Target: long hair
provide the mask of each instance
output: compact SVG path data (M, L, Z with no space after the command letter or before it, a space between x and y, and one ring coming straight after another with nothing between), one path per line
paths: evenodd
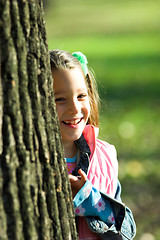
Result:
M99 115L98 111L99 105L99 98L96 84L94 75L92 70L88 68L88 72L86 76L84 75L85 79L87 87L89 97L90 107L91 109L87 124L89 124L93 125L97 127L99 126ZM51 71L54 72L55 70L68 69L72 69L77 67L81 69L83 73L84 74L79 60L70 53L66 51L62 50L55 49L50 51L50 57Z

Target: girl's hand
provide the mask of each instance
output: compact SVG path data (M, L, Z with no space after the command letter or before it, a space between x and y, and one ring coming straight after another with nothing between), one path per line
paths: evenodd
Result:
M87 176L83 170L79 169L78 172L80 176L78 176L78 177L71 174L69 174L69 178L71 185L73 199L75 196L78 192L83 186L87 180Z

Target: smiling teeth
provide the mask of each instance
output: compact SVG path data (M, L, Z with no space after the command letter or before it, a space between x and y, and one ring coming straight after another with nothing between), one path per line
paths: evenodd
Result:
M80 118L80 120L76 120L68 121L64 121L64 123L72 125L78 124L81 120Z

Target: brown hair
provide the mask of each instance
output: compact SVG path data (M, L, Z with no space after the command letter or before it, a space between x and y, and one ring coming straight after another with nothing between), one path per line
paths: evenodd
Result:
M98 112L99 102L99 98L96 84L94 75L92 70L88 68L88 72L86 76L84 75L85 76L85 80L88 88L88 92L90 104L91 109L87 124L89 124L93 125L97 127L99 126L99 116ZM72 69L77 67L81 69L83 71L80 63L79 60L70 53L66 51L62 50L55 49L50 51L50 58L51 70L52 72L56 70L65 69Z

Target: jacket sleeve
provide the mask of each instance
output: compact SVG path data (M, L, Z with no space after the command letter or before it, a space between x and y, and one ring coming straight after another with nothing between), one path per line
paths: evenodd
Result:
M74 209L76 216L92 216L97 217L105 223L110 226L114 224L115 224L114 213L112 208L110 204L101 194L101 192L94 187L89 180L87 180L83 187L80 190L76 195L73 201L74 205Z
M115 222L116 223L111 226L109 226L99 219L100 218L94 217L86 217L86 218L88 225L92 231L97 233L103 240L113 240L111 239L118 240L130 240L134 238L136 234L136 227L134 219L131 210L122 203L121 198L121 186L119 181L118 180L116 193L114 199L109 196L109 195L102 193L101 194L104 199L109 202L112 207L114 211Z

